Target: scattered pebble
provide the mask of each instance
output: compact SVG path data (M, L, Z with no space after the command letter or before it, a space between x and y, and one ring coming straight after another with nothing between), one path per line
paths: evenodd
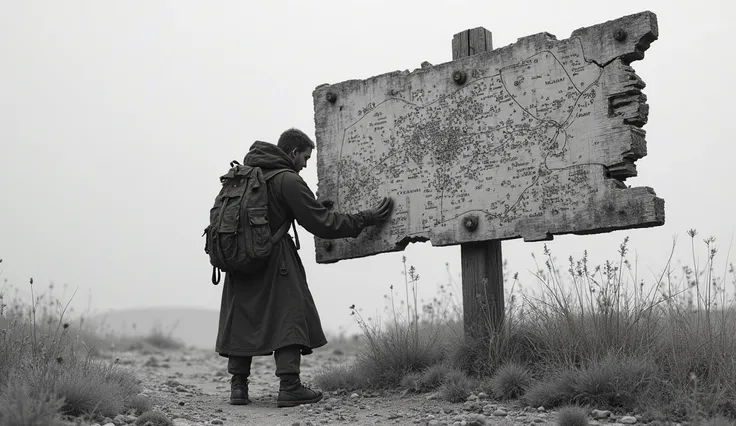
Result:
M606 410L601 410L595 409L591 411L591 416L595 419L602 419L610 417L611 413L610 411Z
M494 411L493 414L495 416L503 417L508 415L507 411L504 410L499 408Z

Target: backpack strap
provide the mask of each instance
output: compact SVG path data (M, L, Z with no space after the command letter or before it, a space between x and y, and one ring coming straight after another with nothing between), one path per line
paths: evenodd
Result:
M293 220L287 220L282 225L272 237L272 244L274 244L284 237L287 232L290 226L294 226L294 230L295 236L297 243L297 249L299 249L298 236L296 233L295 225ZM263 171L263 177L265 181L267 181L284 172L295 172L291 169L285 168L279 169L269 169Z
M290 221L285 221L284 223L277 231L272 237L272 244L274 244L284 237L288 229L292 222Z

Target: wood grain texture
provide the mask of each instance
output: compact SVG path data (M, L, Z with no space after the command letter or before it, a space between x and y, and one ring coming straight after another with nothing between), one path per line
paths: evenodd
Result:
M318 192L320 201L332 201L336 211L353 212L369 208L385 196L394 197L396 207L389 223L365 231L358 238L333 240L330 245L316 238L316 261L324 263L398 250L415 241L430 241L436 246L516 238L532 241L546 240L561 234L586 234L640 227L658 226L664 224L664 203L651 188L627 188L623 181L637 174L636 161L647 154L644 129L649 114L643 83L630 64L641 58L658 35L656 16L649 11L574 31L571 37L562 41L547 33L534 34L499 49L481 52L491 42L491 33L480 27L456 34L452 42L453 62L317 87L313 93L317 144ZM463 72L466 80L459 85L453 76ZM477 224L470 229L464 225L471 220Z
M492 50L492 33L483 27L478 27L455 34L452 41L452 58L453 60L470 56L480 53L487 52Z
M503 323L505 312L504 308L502 244L500 240L465 243L461 244L461 257L463 304L464 331L467 337L479 338L485 335L491 330L497 330Z
M490 330L498 330L503 323L505 315L504 302L502 245L499 239L489 241L469 242L461 244L461 269L463 308L463 317L464 333L467 339L475 340L484 339ZM456 60L493 50L491 32L482 27L472 29L455 34L452 45L452 59Z

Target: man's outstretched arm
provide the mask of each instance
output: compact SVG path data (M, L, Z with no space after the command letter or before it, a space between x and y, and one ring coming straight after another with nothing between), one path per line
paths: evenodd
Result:
M329 239L352 237L356 237L368 226L375 225L388 219L392 206L392 201L386 198L375 208L354 214L336 212L332 212L315 199L316 198L311 190L301 177L292 173L285 173L281 187L282 193L297 222L309 232L320 238Z

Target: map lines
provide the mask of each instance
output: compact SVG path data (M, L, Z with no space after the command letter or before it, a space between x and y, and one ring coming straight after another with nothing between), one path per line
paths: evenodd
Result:
M485 214L488 219L507 223L519 216L537 216L542 214L549 200L563 197L583 181L581 168L602 164L565 158L573 138L568 130L591 113L603 68L585 57L581 41L577 39L559 44L555 50L541 50L516 63L496 69L477 70L470 82L444 93L411 80L407 88L383 99L369 98L354 120L343 128L336 171L336 206L342 210L367 208L361 204L379 199L377 186L381 185L404 197L406 206L422 206L425 215L420 226L414 223L403 231L407 235L424 234L427 227L437 226L470 213ZM553 175L567 171L571 176L582 175L571 183ZM464 186L476 183L476 194L461 190ZM403 187L423 187L421 191L401 191ZM541 201L529 202L530 196Z

